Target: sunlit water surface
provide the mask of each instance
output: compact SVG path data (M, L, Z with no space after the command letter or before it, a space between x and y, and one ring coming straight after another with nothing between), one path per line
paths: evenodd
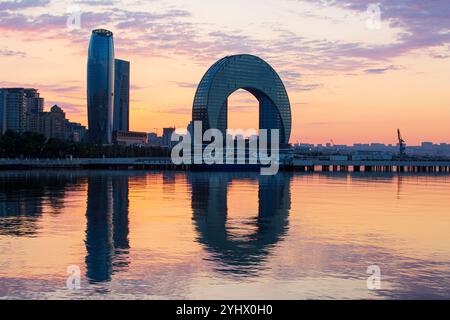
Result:
M196 173L109 171L31 171L0 173L0 298L117 299L344 299L450 298L450 177L437 175L315 174L280 174L275 177L262 177L255 173ZM367 267L377 265L381 271L381 290L368 290ZM69 266L79 267L81 271L81 289L69 290L66 284Z

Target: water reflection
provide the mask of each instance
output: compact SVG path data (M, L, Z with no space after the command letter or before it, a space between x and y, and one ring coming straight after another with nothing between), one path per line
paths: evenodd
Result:
M86 261L87 277L93 282L109 281L113 272L127 268L129 264L129 222L128 218L129 208L129 175L120 175L103 174L88 177L88 183L86 219Z
M42 179L41 175L37 172L29 172L25 174L19 171L11 171L2 173L0 181L0 223L1 221L0 235L21 236L32 236L36 235L39 229L39 221L42 216L44 209L51 214L58 214L63 211L65 195L67 190L73 188L79 184L82 179L80 176L67 173L54 174Z
M0 172L0 297L43 298L171 298L240 298L446 298L450 297L449 237L450 217L448 213L450 178L446 176L395 174L283 174L273 177L261 177L256 173L195 173L112 171L42 171ZM65 288L67 265L81 266L83 289L72 296ZM378 265L382 270L382 290L373 292L366 289L368 265Z
M217 173L213 174L189 174L189 180L192 192L192 200L193 218L198 236L198 241L202 244L211 252L213 260L222 266L215 268L219 271L227 274L240 275L252 275L263 267L262 263L266 260L275 244L282 240L288 229L288 217L291 206L290 184L291 176L287 174L280 174L276 176L263 176L241 173ZM251 223L255 230L252 234L243 236L231 234L227 226L228 209L227 204L228 191L231 183L237 180L247 180L258 181L258 213Z

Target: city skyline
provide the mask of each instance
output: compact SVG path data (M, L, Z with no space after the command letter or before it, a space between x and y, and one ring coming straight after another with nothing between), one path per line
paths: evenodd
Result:
M131 76L130 130L150 132L157 128L174 126L184 129L189 122L196 87L207 67L224 56L241 53L256 54L268 61L279 73L286 85L293 111L292 143L325 143L332 139L338 144L366 143L376 141L388 144L396 142L395 130L400 127L409 145L416 145L423 141L448 142L450 131L446 123L450 115L448 105L450 95L444 84L449 81L448 45L450 41L449 22L439 15L448 8L444 0L425 7L415 1L399 10L393 1L381 1L380 6L382 16L380 28L367 28L367 7L350 0L316 4L309 1L268 1L255 8L258 14L248 18L244 7L252 5L232 1L225 5L213 1L206 4L194 0L183 5L169 1L154 1L151 6L132 1L120 1L115 5L85 1L80 4L80 29L68 30L68 2L30 1L25 6L18 4L0 5L2 15L0 43L0 66L4 71L0 87L37 87L47 99L47 105L60 104L74 121L87 125L85 71L86 51L91 30L100 27L109 28L117 38L116 53L136 66ZM230 98L230 127L257 127L257 100L245 92L237 92ZM308 30L302 28L302 22L308 23ZM217 12L234 13L231 17ZM417 14L411 18L413 8Z
M153 313L179 318L272 318L300 312L304 301L450 300L450 199L450 89L450 0L150 0L0 0L0 300L144 301Z

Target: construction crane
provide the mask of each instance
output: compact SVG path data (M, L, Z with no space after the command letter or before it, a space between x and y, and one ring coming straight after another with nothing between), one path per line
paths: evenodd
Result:
M401 157L405 155L406 147L406 143L404 139L403 139L399 128L397 132L398 133L399 149L399 153Z

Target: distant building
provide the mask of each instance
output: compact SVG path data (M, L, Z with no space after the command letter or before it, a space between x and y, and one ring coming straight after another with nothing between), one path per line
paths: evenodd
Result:
M114 71L115 63L114 50L113 33L107 30L102 29L92 30L88 54L87 79L87 95L88 117L90 142L98 144L112 144L113 120L114 86Z
M84 140L87 131L85 127L78 123L73 123L66 119L64 111L59 106L55 105L51 108L50 112L44 112L44 98L41 98L37 89L29 88L4 88L0 90L0 133L4 133L7 129L22 133L26 131L40 133L50 138L79 142Z
M65 140L78 143L78 142L82 142L86 140L87 132L87 128L79 123L70 122L70 121L66 119L65 126Z
M171 140L172 135L175 131L177 129L173 128L164 128L163 130L162 145L165 147L170 147L174 144L173 143Z
M432 142L422 142L421 145L422 148L429 149L433 148L433 146L434 146Z
M162 138L160 137L155 133L148 133L148 140L147 144L150 146L162 146Z
M129 131L129 112L130 90L130 62L122 60L115 59L115 77L114 84L115 82L114 94L115 94L114 98L113 127L113 131Z
M188 124L187 131L190 135L192 140L194 139L194 128L193 121L192 121Z
M147 144L148 142L148 134L144 132L121 131L116 131L115 133L114 131L114 143L118 145L129 146L143 146Z
M1 133L5 133L8 130L13 130L17 132L22 133L26 131L27 123L26 124L27 110L27 99L25 91L25 88L4 88L0 90L0 129Z
M38 132L44 135L48 138L64 140L66 139L66 120L64 111L58 106L54 105L49 112L44 112L40 113L39 126Z
M39 118L44 109L44 98L41 98L39 93L37 89L25 89L24 91L26 98L26 102L27 106L26 111L26 131L35 132L39 131Z

